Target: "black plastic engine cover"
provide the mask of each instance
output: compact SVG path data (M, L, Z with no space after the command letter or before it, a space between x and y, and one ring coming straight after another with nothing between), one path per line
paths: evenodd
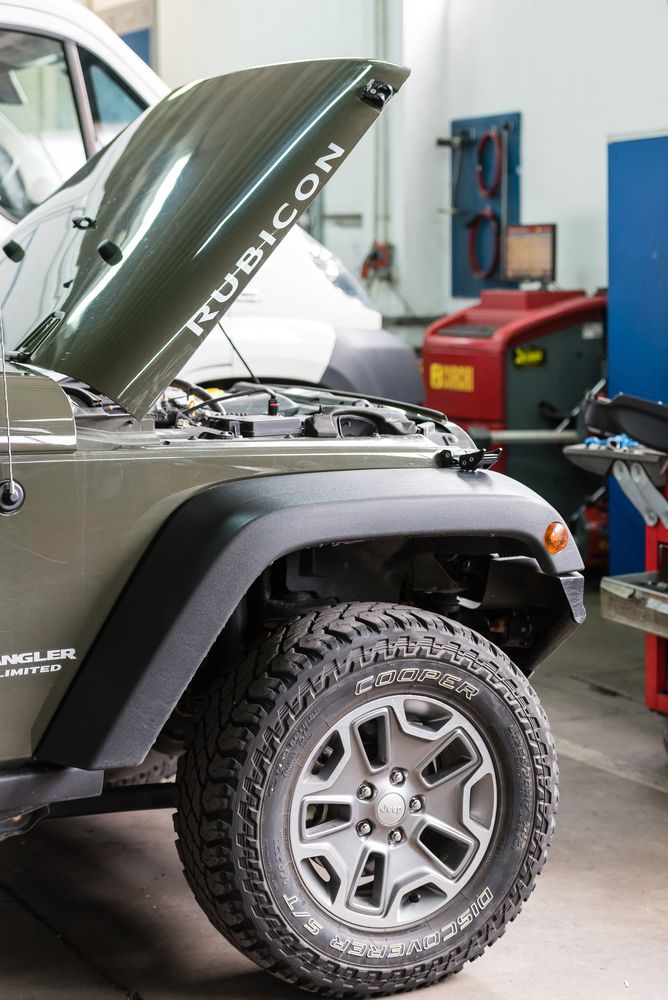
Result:
M301 418L297 416L258 414L256 415L210 417L209 424L217 429L230 433L235 437L252 438L268 438L298 436L303 436L303 426Z

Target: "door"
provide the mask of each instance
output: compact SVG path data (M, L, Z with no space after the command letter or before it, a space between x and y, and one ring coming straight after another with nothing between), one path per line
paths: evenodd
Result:
M0 211L10 224L18 221L50 195L92 155L108 143L147 107L147 103L112 69L98 56L68 39L15 29L0 29Z

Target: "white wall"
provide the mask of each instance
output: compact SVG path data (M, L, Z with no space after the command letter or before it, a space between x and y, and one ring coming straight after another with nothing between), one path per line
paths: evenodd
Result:
M668 3L664 0L449 0L445 49L448 118L517 111L523 112L521 202L522 222L558 222L558 282L565 287L584 287L590 290L606 283L607 137L613 134L665 130L668 124Z
M448 134L447 90L445 48L446 42L447 0L404 0L403 36L404 42L403 61L412 68L412 73L400 96L402 102L399 140L393 154L400 164L402 188L395 196L403 226L397 241L400 285L410 306L419 315L435 315L443 312L448 300L449 288L448 263L450 218L445 211L449 201L447 182L448 153L444 148L435 146L437 138ZM390 116L397 109L389 108Z

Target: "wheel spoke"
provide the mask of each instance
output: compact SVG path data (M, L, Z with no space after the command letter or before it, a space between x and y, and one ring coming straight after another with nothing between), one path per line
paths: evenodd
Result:
M352 726L340 726L330 732L314 756L309 773L302 778L302 784L305 788L316 790L319 795L326 790L333 795L349 795L368 777L369 771L368 762L360 742Z
M368 854L368 848L365 842L361 841L354 832L346 837L344 831L337 831L327 837L319 837L314 840L305 840L293 846L302 876L311 889L326 905L340 903L347 905Z
M367 769L367 776L375 774L389 765L391 758L390 740L391 736L391 714L386 707L372 712L351 724L351 743L356 746Z
M444 778L435 783L428 792L425 816L433 819L436 824L443 824L464 838L482 841L490 832L496 812L496 796L493 767L491 761L480 758L468 766L463 767L453 776Z
M417 699L402 699L393 704L390 716L390 754L393 761L411 769L416 769L438 751L437 747L446 740L452 724L452 713L442 707L430 714L424 710L424 702Z
M350 827L353 821L353 807L352 796L346 796L323 793L319 795L308 795L303 798L301 807L300 824L301 840L305 842L311 842L326 838L330 838Z
M462 728L458 727L449 731L425 756L417 767L425 784L431 788L453 781L459 782L471 776L482 764L481 755L470 737Z
M420 829L416 834L415 843L425 856L437 866L436 870L445 873L446 877L457 880L461 877L479 845L477 839L467 832L461 823L457 822L453 824L444 822L430 815L426 817Z
M462 780L456 779L441 783L427 793L425 810L424 814L425 822L430 819L437 823L442 823L448 826L455 827L462 826L462 832L466 832L462 824L463 812L463 801Z
M384 899L383 917L396 924L418 918L426 908L431 908L434 902L441 898L441 906L457 892L456 882L448 877L443 871L435 871L432 862L416 844L408 843L399 850L390 851L387 882Z
M387 869L386 865L388 852L377 844L367 842L360 853L352 878L349 882L345 900L349 908L354 911L382 916L384 895L386 891Z
M462 782L462 809L461 820L464 826L481 842L491 831L496 814L497 800L496 784L493 766L491 760L483 760L480 766Z

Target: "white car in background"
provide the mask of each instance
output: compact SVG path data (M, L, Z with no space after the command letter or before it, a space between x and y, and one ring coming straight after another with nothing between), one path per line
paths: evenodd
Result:
M36 206L147 107L169 94L169 87L98 17L73 0L9 0L0 3L0 245L6 244L14 224ZM423 389L415 354L407 344L382 328L382 318L357 279L335 255L296 226L226 315L225 329L255 374L263 380L300 382L412 402L422 401ZM248 377L248 371L220 328L213 332L180 375L196 383L223 386Z

